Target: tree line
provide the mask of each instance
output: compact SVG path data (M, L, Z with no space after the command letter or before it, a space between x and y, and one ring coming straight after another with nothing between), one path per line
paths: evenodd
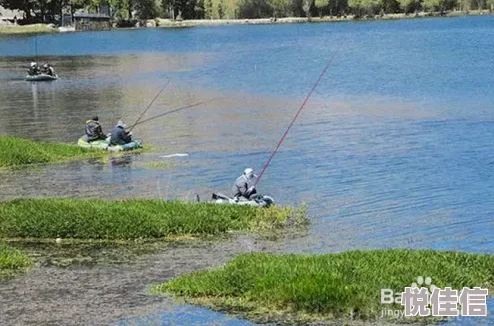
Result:
M85 9L91 11L98 11L104 4L110 8L114 20L121 21L136 19L152 19L157 17L175 19L244 19L267 18L333 16L339 17L354 14L356 18L394 13L443 12L457 10L461 11L493 9L494 5L494 0L0 0L0 5L5 8L13 10L19 10L25 13L22 21L26 23L39 22L58 22L64 8L70 7L72 13L78 9Z

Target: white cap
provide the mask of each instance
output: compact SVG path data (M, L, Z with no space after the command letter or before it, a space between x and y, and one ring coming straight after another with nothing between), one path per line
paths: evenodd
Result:
M31 62L30 66L31 64L31 68L32 67L36 65L36 63L35 62Z
M244 170L244 175L248 177L250 179L255 177L256 179L257 177L257 175L255 175L253 170L252 168L248 168Z
M119 120L117 124L117 126L124 128L126 128L126 125L122 122L124 121Z

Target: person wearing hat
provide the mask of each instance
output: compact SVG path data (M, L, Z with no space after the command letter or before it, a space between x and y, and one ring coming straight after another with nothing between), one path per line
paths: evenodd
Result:
M237 178L234 184L233 189L233 196L236 201L241 197L243 197L249 200L257 194L254 184L254 180L258 177L254 174L253 168L247 168L242 175Z
M31 62L29 71L29 75L36 75L40 73L39 68L36 62Z
M108 137L104 134L101 126L99 123L99 118L98 116L94 116L91 120L86 121L85 133L86 133L88 143L89 142L99 140L104 140Z
M43 73L48 75L52 76L56 75L54 73L54 69L49 64L45 63L43 67Z
M126 126L122 121L118 121L117 125L112 129L111 133L110 144L114 146L117 145L124 145L131 142L132 140L132 132L129 132L125 131Z

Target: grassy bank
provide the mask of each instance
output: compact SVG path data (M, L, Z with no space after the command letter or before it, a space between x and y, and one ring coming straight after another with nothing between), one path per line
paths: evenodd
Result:
M488 288L492 291L494 283L494 256L449 252L398 250L354 251L335 254L317 255L295 255L245 254L238 256L223 267L207 271L202 271L183 276L153 288L154 294L169 294L181 296L191 303L199 304L240 314L255 321L277 321L281 320L306 321L343 319L376 320L381 316L382 308L403 310L402 305L381 305L381 289L391 289L396 293L400 293L420 276L432 278L432 284L441 288L449 286L460 291L463 286L470 287L478 286Z
M0 35L9 35L24 34L47 33L54 33L58 32L58 28L54 28L47 24L34 24L32 25L0 25Z
M16 249L0 244L0 279L9 277L28 268L32 263L30 258L20 251Z
M49 199L21 199L0 203L0 236L7 238L49 238L112 239L162 238L173 235L212 235L234 230L252 230L273 229L282 228L289 218L295 218L299 221L305 221L305 212L290 208L272 207L265 209L242 206L201 203L190 203L177 201L141 200L112 201L106 200L82 200L59 198Z
M0 168L13 167L17 167L35 164L63 162L73 160L98 157L103 157L109 155L109 152L97 149L85 149L72 144L45 142L38 142L16 137L6 136L0 136ZM144 148L132 151L133 153L144 150Z

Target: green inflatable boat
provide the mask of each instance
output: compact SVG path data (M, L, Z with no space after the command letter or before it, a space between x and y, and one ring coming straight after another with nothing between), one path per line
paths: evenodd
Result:
M45 74L40 74L38 75L27 75L25 78L26 81L48 81L57 80L58 78L58 76L57 75L53 76Z
M110 140L109 136L106 140L100 140L89 142L87 140L87 136L82 136L77 143L79 147L85 148L98 149L112 151L125 151L137 149L142 147L142 142L138 140L134 140L127 144L123 145L110 145Z

